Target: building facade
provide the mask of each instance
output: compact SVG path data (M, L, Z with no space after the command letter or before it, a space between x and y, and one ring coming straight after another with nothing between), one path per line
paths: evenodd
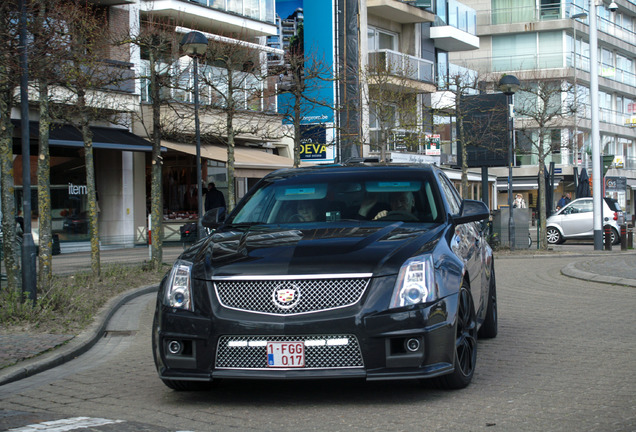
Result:
M532 0L465 0L465 3L477 11L477 31L481 45L479 50L452 54L451 62L479 71L492 72L494 77L512 73L523 82L536 82L542 80L558 80L565 90L560 106L565 114L560 123L553 126L543 139L551 149L545 164L553 163L555 174L555 202L567 191L575 196L576 186L582 170L591 175L591 147L590 42L589 23L591 19L588 0L557 0L548 2ZM600 146L603 158L607 161L604 194L616 198L631 218L635 213L634 187L636 189L636 133L634 127L636 108L636 2L629 0L619 0L614 3L618 8L610 10L610 1L603 1L597 6L600 138ZM515 192L522 193L531 206L536 205L538 163L536 154L529 149L538 141L538 132L530 133L529 119L518 115L515 119L516 135L516 165L513 170ZM523 104L529 103L529 94L515 94L515 108L521 113ZM504 195L507 181L507 169L498 169L499 189ZM495 81L485 85L495 90ZM567 112L571 106L577 107Z
M280 119L276 112L276 97L260 68L265 62L268 55L281 55L283 50L265 47L266 38L277 33L274 0L92 0L88 6L105 21L104 33L121 36L127 34L134 38L154 23L160 23L163 30L173 35L168 49L170 61L157 63L162 72L171 74L171 84L162 90L163 164L164 240L179 240L179 226L198 217L196 194L197 186L213 181L226 195L228 187L226 137L219 126L225 119L219 91L219 81L230 73L242 83L234 90L233 99L236 103L238 132L235 138L235 188L237 200L262 176L276 169L293 166L291 153L280 132ZM148 51L139 44L125 43L111 46L102 60L103 68L110 68L125 76L117 87L105 87L98 90L111 105L103 107L103 117L91 123L94 138L96 183L99 214L99 237L102 245L131 246L147 241L149 207L152 122ZM87 248L88 234L86 183L81 134L69 124L59 119L51 130L51 178L53 233L59 235L62 252ZM193 91L192 60L183 54L179 45L182 36L193 30L202 32L212 44L226 44L246 52L251 65L228 71L209 61L201 61L201 97L202 173L196 174L194 128L192 119ZM30 110L32 155L37 154L38 108L32 99ZM16 203L21 206L21 158L18 150L15 165ZM37 208L36 156L31 156L33 208ZM11 114L16 126L14 135L20 143L20 112L15 108Z

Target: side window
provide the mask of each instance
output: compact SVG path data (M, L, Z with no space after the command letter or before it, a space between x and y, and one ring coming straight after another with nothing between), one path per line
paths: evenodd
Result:
M460 210L460 203L461 201L455 189L448 179L444 175L440 174L440 182L442 186L442 191L450 207L452 214L457 214Z

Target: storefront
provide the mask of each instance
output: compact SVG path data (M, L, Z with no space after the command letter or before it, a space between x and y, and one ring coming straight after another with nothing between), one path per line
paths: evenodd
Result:
M164 241L180 241L180 227L184 224L198 220L196 170L195 165L196 145L166 141L162 141L162 146L168 149L163 159L164 227ZM235 164L234 162L236 202L261 178L274 170L282 168L290 168L294 165L292 159L269 153L261 149L242 146L235 146ZM220 145L210 145L202 144L200 150L202 161L202 177L206 180L202 186L206 187L209 182L214 182L216 186L223 194L227 202L228 197L227 160L227 148ZM144 240L139 237L138 241Z
M152 144L124 129L92 126L98 213L99 236L101 245L134 246L135 226L144 223L146 214L146 180L145 175L146 157L152 150ZM68 125L57 125L50 128L50 183L52 230L59 238L62 251L87 249L89 245L88 201L84 155L84 146L81 134L76 128ZM38 236L37 158L38 122L30 122L31 156L30 164L31 180L32 223L34 238ZM16 213L22 217L22 164L19 120L14 120L15 132L13 169L16 205Z

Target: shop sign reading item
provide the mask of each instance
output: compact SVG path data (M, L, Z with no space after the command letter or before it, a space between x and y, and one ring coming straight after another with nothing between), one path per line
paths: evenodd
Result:
M87 186L85 185L75 185L69 182L68 187L68 194L71 195L87 195Z
M304 343L302 342L267 342L267 361L268 367L289 368L299 368L305 366Z

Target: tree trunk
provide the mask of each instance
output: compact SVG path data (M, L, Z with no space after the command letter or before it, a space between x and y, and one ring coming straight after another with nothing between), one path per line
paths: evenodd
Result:
M232 211L235 206L235 190L234 183L235 171L234 167L235 161L235 155L234 151L235 149L232 107L227 114L227 126L226 124L228 138L227 145L228 146L227 153L228 158L227 163L228 187L227 212Z
M93 278L97 279L101 276L98 224L98 218L95 185L94 156L92 141L92 132L90 129L89 122L84 113L83 115L81 130L83 138L86 175L86 180L88 207L88 216L91 250L91 268ZM80 90L78 93L78 100L77 104L81 111L86 110L86 101L84 92Z
M152 259L151 264L154 269L159 269L163 261L162 254L162 240L161 235L163 230L162 226L163 218L162 176L161 140L162 136L160 112L161 108L160 89L158 83L155 60L152 48L150 51L150 65L151 81L153 125L152 134L153 143L152 158L151 185L151 247Z
M20 260L21 244L13 240L16 236L16 216L13 174L13 126L10 120L10 105L4 97L11 97L8 93L2 95L0 102L0 156L1 188L2 198L1 202L2 212L2 250L5 266L5 271L7 278L7 291L19 294L21 285Z
M294 167L299 167L300 163L300 159L301 147L302 144L301 139L302 139L301 132L301 97L295 90L294 96L295 100L294 105L294 114L293 112L294 120Z
M40 120L39 125L39 152L37 174L38 193L39 237L38 272L38 283L40 292L46 292L50 289L52 277L52 225L51 206L50 183L50 163L49 140L49 130L50 120L48 90L48 84L45 80L41 80L39 91Z

